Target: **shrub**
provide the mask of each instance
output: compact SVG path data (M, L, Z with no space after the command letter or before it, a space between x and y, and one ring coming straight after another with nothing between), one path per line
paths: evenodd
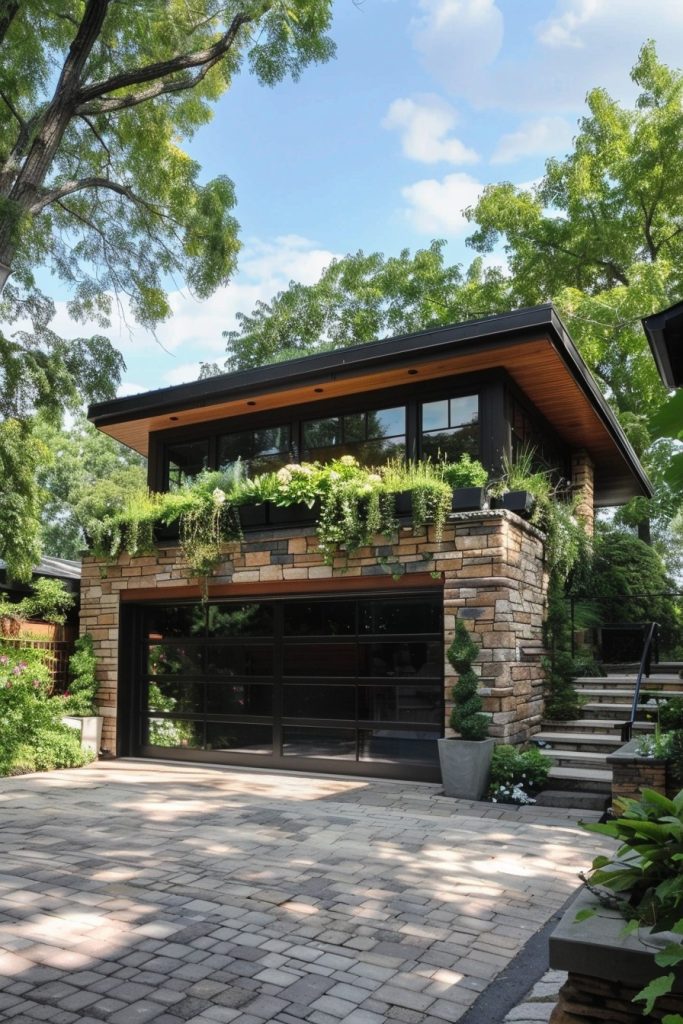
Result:
M674 696L668 699L659 706L659 721L660 727L664 730L683 730L683 698Z
M525 750L509 745L499 745L494 750L491 763L489 795L493 802L510 803L532 803L534 794L542 789L547 779L550 768L550 762L535 746Z
M69 658L69 669L71 677L68 696L64 704L65 711L74 715L88 716L97 714L95 699L98 687L98 682L96 676L97 659L94 653L92 637L86 633L76 641L74 654Z
M488 478L488 472L479 461L471 459L468 453L464 453L456 463L445 462L440 465L443 479L451 488L482 487L486 485Z
M66 618L66 614L74 603L74 596L67 590L63 581L50 578L38 578L32 585L33 593L18 602L11 603L5 599L0 599L0 618L5 617L23 620L37 619L56 624L63 624Z
M477 674L473 671L472 664L478 652L478 646L473 640L469 631L462 620L456 620L454 638L447 652L449 662L458 675L458 680L452 689L452 697L454 705L450 718L450 725L464 740L482 740L488 736L489 726L489 717L482 713L483 704L478 693L479 681Z
M47 771L59 769L81 767L93 760L95 755L89 750L82 749L78 731L61 725L55 725L54 727L37 735L30 745L24 744L16 751L7 774L18 775L39 771Z

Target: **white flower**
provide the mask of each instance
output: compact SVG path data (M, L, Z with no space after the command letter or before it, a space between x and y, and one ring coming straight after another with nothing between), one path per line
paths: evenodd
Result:
M343 455L340 460L341 464L348 466L354 466L358 464L356 458L350 455Z
M220 506L225 503L226 499L226 494L221 488L217 488L213 491L212 496L213 502L216 506Z
M290 467L282 467L277 473L277 478L280 483L285 485L291 483L292 475Z
M380 475L373 473L368 476L368 482L375 484L381 483L382 479Z

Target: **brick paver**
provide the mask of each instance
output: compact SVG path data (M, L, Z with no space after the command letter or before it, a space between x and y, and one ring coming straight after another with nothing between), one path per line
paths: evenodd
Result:
M576 872L596 853L596 838L577 828L572 812L466 803L443 798L439 786L293 775L128 761L102 764L88 769L0 780L0 1021L24 1024L45 1020L53 1024L184 1024L301 1024L381 1024L389 1021L422 1024L456 1021L577 886Z

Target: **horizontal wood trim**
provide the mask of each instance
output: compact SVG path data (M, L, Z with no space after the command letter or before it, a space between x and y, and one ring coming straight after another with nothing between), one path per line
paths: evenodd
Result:
M397 581L391 577L378 576L337 577L308 580L277 581L258 583L236 584L209 584L208 599L227 597L282 597L320 593L342 593L367 590L396 591L418 590L443 587L443 579L432 577L430 573L412 573L401 576ZM135 588L120 593L121 603L135 603L149 601L195 600L202 597L201 587L195 583L170 587Z

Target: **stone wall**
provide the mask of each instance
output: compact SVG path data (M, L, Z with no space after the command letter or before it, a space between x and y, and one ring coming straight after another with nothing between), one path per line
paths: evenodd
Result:
M477 662L486 711L492 714L491 734L500 742L519 743L529 738L541 726L543 681L540 660L546 585L541 534L514 514L504 511L482 511L451 516L440 542L435 542L433 527L417 536L408 526L400 530L392 543L361 550L346 563L341 557L333 567L322 564L313 527L246 534L244 543L226 545L225 558L210 586L210 595L248 597L250 587L263 600L265 583L273 596L295 589L329 586L330 579L339 578L339 589L362 588L388 582L395 569L403 574L396 584L397 591L426 574L437 574L443 585L446 647L452 639L456 615L467 621L481 650ZM189 578L178 547L166 547L144 557L120 556L113 565L85 556L81 589L81 630L92 635L99 661L99 705L105 718L102 746L114 753L117 749L116 731L120 605L122 593L130 600L170 597L177 600L180 592L190 598L199 596L198 580ZM454 680L450 666L446 661L446 722L450 711L450 690Z
M675 993L658 998L653 1013L644 1016L642 1002L634 1003L633 999L644 985L628 985L621 979L612 981L571 972L559 995L558 1002L550 1016L550 1024L653 1024L661 1021L667 1015L681 1011L681 992Z
M588 453L583 449L572 454L571 462L572 482L572 487L575 495L578 495L577 512L584 522L588 533L592 535L594 531L594 520L595 516L594 501L594 465Z

